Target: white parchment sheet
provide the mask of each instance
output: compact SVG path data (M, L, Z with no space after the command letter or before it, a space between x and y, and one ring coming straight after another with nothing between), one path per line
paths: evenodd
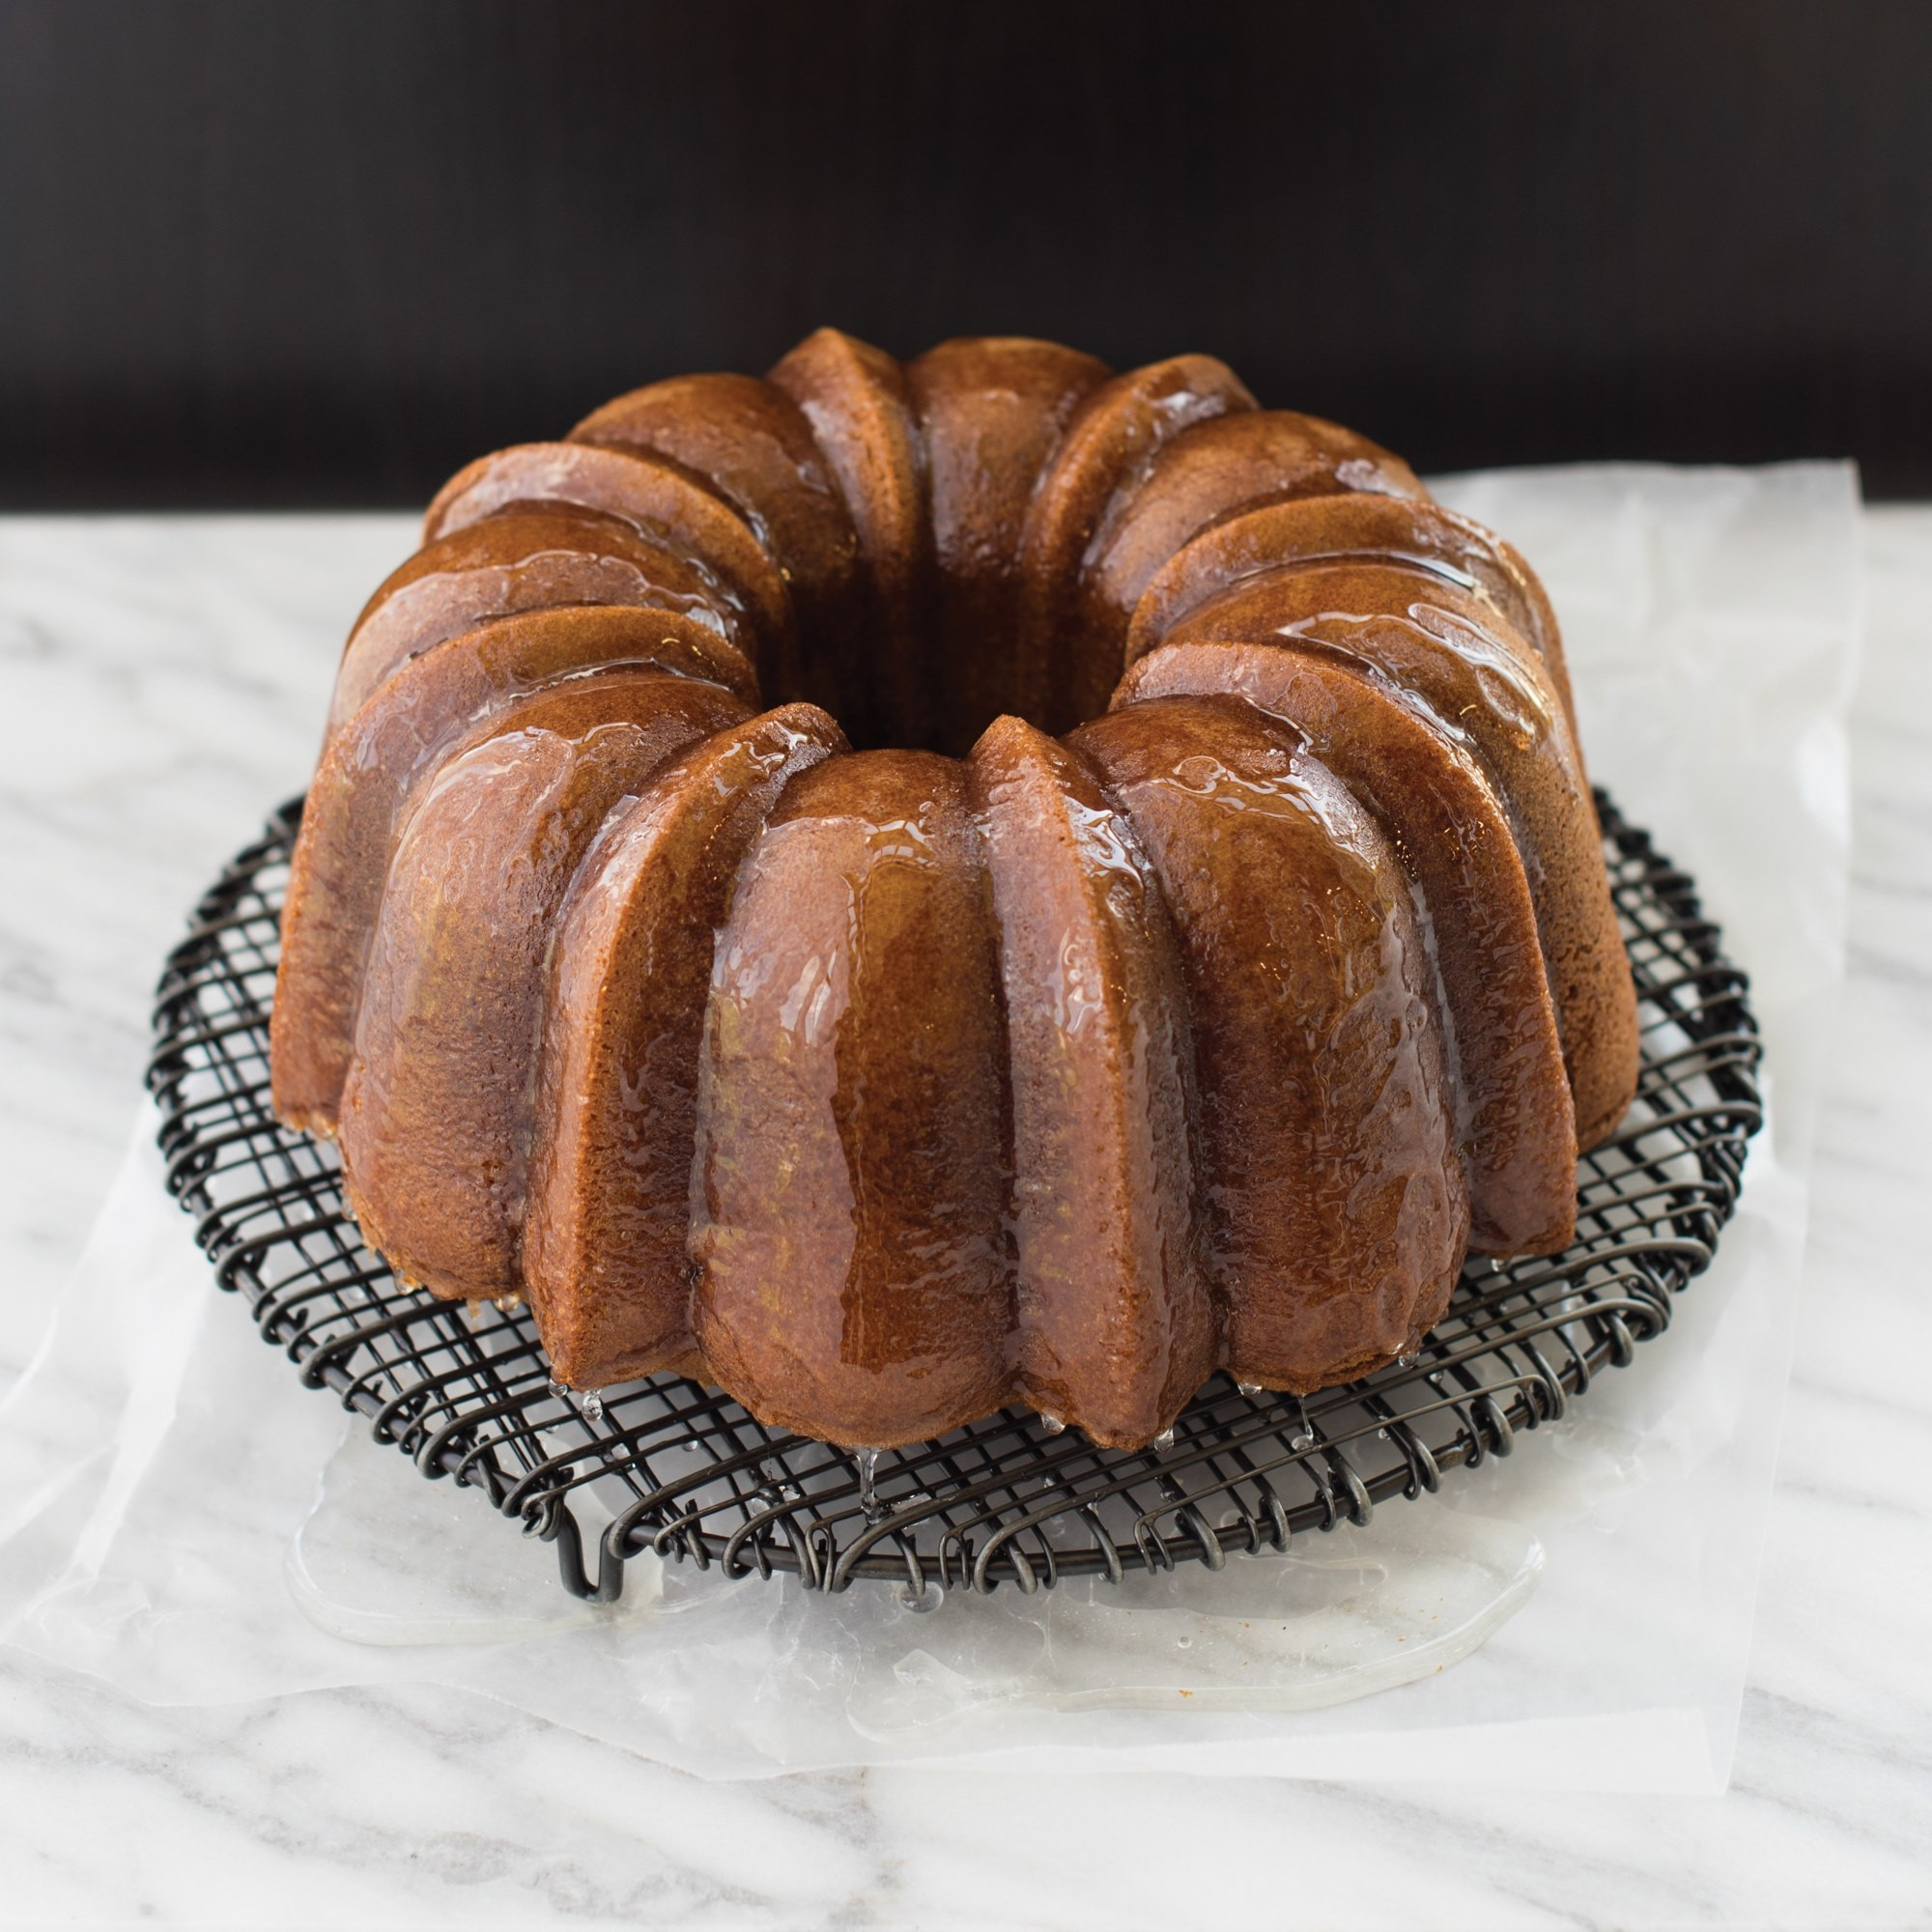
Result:
M1232 1559L1227 1569L908 1608L889 1587L816 1598L788 1580L734 1582L636 1560L619 1606L583 1606L561 1594L550 1548L524 1541L476 1495L428 1483L326 1397L306 1392L213 1278L162 1186L147 1115L43 1350L0 1414L0 1640L103 1678L155 1704L211 1703L403 1679L466 1687L709 1776L912 1759L1371 1779L1438 1778L1581 1789L1717 1790L1725 1782L1735 1737L1803 1260L1807 1180L1843 934L1849 819L1844 724L1860 626L1857 476L1847 467L1807 463L1754 470L1587 467L1450 478L1439 494L1508 534L1543 573L1563 621L1592 775L1693 874L1753 983L1772 1108L1716 1264L1685 1293L1671 1329L1504 1461L1448 1478L1440 1497L1382 1505L1369 1528L1300 1537L1287 1555Z

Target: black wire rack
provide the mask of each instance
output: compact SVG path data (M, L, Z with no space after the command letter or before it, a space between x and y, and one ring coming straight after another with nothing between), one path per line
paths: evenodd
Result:
M1164 1444L1135 1453L1101 1449L1015 1409L913 1448L856 1453L765 1428L724 1392L668 1375L580 1397L554 1384L532 1322L523 1308L449 1303L404 1286L361 1241L344 1201L334 1149L281 1127L270 1111L268 1039L282 897L301 803L287 805L209 891L159 980L148 1085L158 1105L167 1176L224 1288L241 1292L268 1343L284 1350L308 1387L329 1389L428 1475L480 1490L503 1516L556 1546L564 1587L607 1603L620 1596L626 1560L643 1549L734 1575L793 1573L810 1587L838 1592L859 1577L895 1579L914 1605L946 1588L1035 1590L1068 1576L1151 1571L1286 1546L1293 1534L1368 1520L1376 1502L1435 1491L1446 1472L1510 1453L1516 1435L1554 1419L1669 1322L1674 1295L1708 1264L1735 1202L1748 1139L1760 1123L1759 1043L1743 973L1726 960L1689 879L1598 794L1606 859L1640 1003L1644 1056L1638 1096L1619 1133L1579 1162L1577 1241L1562 1257L1468 1264L1445 1317L1414 1358L1305 1400L1243 1391L1219 1376L1196 1396Z

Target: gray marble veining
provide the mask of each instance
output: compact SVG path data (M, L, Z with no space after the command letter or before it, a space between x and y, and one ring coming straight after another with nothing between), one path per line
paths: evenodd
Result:
M1553 1796L1425 1785L1327 1787L1246 1781L892 1771L711 1786L478 1698L420 1690L320 1692L230 1709L159 1711L11 1655L0 1666L0 1918L10 1924L982 1926L1406 1925L1908 1925L1932 1923L1932 1676L1923 1608L1932 1580L1932 1264L1922 1231L1932 1132L1932 510L1878 510L1866 518L1867 655L1854 719L1855 846L1850 955L1815 1185L1806 1292L1733 1787L1721 1800ZM10 727L0 784L1 1387L31 1353L48 1291L71 1260L123 1147L155 965L192 896L264 808L303 782L337 642L367 586L410 545L409 518L0 519L0 713Z

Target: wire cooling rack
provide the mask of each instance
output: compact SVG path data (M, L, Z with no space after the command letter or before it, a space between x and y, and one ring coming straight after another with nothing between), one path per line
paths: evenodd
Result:
M1553 1418L1668 1324L1674 1294L1709 1264L1760 1118L1759 1045L1743 974L1727 960L1687 877L1598 794L1606 859L1640 1003L1644 1055L1638 1096L1620 1133L1579 1162L1577 1242L1561 1257L1468 1264L1444 1319L1413 1359L1310 1399L1245 1393L1219 1376L1196 1396L1162 1447L1108 1451L1016 1409L908 1449L853 1453L764 1427L723 1392L668 1375L582 1397L556 1387L526 1312L442 1302L403 1286L362 1241L345 1206L334 1150L281 1127L269 1108L268 1033L283 891L301 805L287 805L209 891L160 979L148 1084L159 1106L168 1186L190 1213L222 1286L243 1296L267 1342L283 1350L310 1387L331 1389L425 1474L480 1490L503 1516L556 1546L563 1584L578 1596L617 1599L627 1558L644 1549L731 1574L785 1572L832 1592L862 1577L897 1579L909 1603L929 1604L934 1588L1045 1587L1062 1576L1150 1571L1286 1545L1294 1533L1368 1521L1375 1502L1436 1490L1445 1472L1510 1453L1516 1435Z

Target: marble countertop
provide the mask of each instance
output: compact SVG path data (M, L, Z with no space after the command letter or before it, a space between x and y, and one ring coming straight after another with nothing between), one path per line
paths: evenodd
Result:
M1932 1925L1932 1690L1924 1605L1932 1588L1932 1263L1917 1223L1932 1153L1932 508L1866 513L1867 651L1854 720L1855 838L1849 972L1824 1121L1797 1358L1732 1787L1721 1799L1549 1795L1425 1784L1377 1786L894 1770L709 1785L483 1699L441 1690L329 1691L217 1709L157 1710L10 1652L0 1662L0 1919L9 1924L969 1926ZM0 519L0 711L13 726L0 778L0 1390L21 1371L122 1151L145 1047L149 986L187 905L264 811L305 781L335 649L357 597L408 545L402 518Z

